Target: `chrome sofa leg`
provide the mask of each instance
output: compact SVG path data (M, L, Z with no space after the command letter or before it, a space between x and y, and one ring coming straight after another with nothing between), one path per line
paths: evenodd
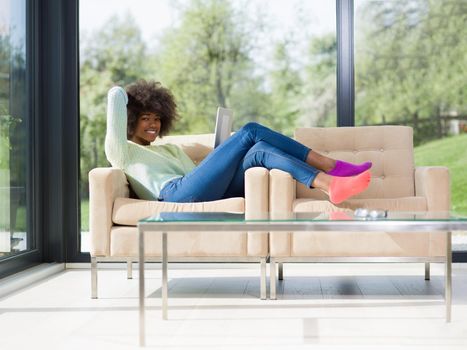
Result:
M261 267L260 286L260 299L262 300L266 300L267 296L266 287L266 258L261 258L260 263Z
M95 257L91 257L91 298L93 299L97 299L97 258Z
M270 299L272 300L276 300L276 262L274 258L270 258Z
M127 279L132 279L132 273L133 267L132 260L130 259L128 260L127 261Z
M425 280L430 280L430 264L431 263L427 262L425 264Z
M278 263L278 280L283 280L283 263Z

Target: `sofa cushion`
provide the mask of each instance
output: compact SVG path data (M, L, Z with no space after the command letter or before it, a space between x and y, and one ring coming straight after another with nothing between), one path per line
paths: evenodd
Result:
M421 257L432 256L444 256L445 246L445 236L441 234L429 233L400 232L394 233L372 232L293 232L290 237L290 256L303 257L301 256L316 257L394 257L417 256ZM298 199L293 202L294 212L327 212L347 210L351 211L357 208L382 209L393 211L427 211L426 197L404 197L406 198L370 199L352 199L342 203L338 207L327 201L304 199ZM276 254L279 253L279 249L271 249L276 250ZM288 254L282 251L280 255Z
M317 231L315 232L294 232L291 236L291 250L288 256L303 257L424 257L435 256L440 257L445 256L446 236L440 233L428 233L400 232L395 233L377 232L331 232Z
M247 232L228 232L176 232L168 234L168 257L243 257L247 255ZM110 233L111 236L110 255L114 257L126 257L130 256L134 257L138 257L138 232L136 227L123 226L125 227L113 226ZM155 232L145 233L145 256L161 256L161 233Z
M152 201L143 200L128 198L117 198L115 201L112 216L112 220L115 224L136 226L138 221L139 220L156 214L162 212L222 212L220 211L243 213L245 209L245 198L230 198L216 201L189 203L180 203Z
M356 208L379 209L394 211L427 211L426 197L404 197L404 198L368 199L350 199L336 206L327 200L317 200L305 198L296 199L292 205L294 212L326 212L339 211L343 209L355 210Z

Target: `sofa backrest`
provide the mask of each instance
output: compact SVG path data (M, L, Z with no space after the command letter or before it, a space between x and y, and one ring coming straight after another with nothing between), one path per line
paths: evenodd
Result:
M413 131L411 127L403 126L363 126L361 127L299 128L295 132L295 139L318 152L329 157L356 163L367 161L372 161L373 165L371 169L372 178L369 188L354 198L396 198L414 196L414 170L413 147ZM318 190L311 190L298 183L297 188L297 198L308 198L325 199L328 197Z
M214 141L214 134L200 134L196 135L182 135L166 136L161 139L157 139L153 144L167 144L167 143L179 145L188 156L192 159L195 164L199 164L213 149Z

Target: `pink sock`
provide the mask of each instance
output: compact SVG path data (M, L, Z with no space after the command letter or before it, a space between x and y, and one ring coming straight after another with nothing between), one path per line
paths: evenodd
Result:
M329 190L329 196L331 203L338 204L344 201L350 197L355 195L365 190L368 186L370 182L371 177L370 171L366 171L354 177L334 177L331 182Z
M340 160L336 160L336 164L334 168L328 172L327 173L328 175L335 176L343 177L354 176L359 174L371 168L372 164L372 162L367 162L360 164L354 164L346 162Z

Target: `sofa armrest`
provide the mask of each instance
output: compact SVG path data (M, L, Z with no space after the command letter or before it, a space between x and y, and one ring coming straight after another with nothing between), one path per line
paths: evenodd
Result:
M415 167L415 195L425 197L427 202L427 209L430 211L450 211L450 177L448 168L439 166L426 166L424 167Z
M268 199L269 187L269 171L265 168L259 167L255 167L247 170L245 174L245 211L246 215L252 215L260 213L265 213L269 211Z
M245 173L245 214L246 218L257 218L258 214L267 213L269 210L269 172L266 168L258 167L249 168ZM268 232L248 232L247 247L247 256L267 256L268 252Z
M272 169L269 173L269 185L270 189L269 194L270 212L279 214L282 213L289 213L293 211L293 203L296 198L296 180L288 173L284 171L277 169Z
M90 197L89 202L89 224L91 240L91 256L105 256L109 255L110 239L110 232L112 225L112 212L115 199L121 197L129 197L129 189L127 180L123 170L116 168L94 168L89 173L89 193Z
M280 217L286 214L293 212L293 204L296 198L296 180L288 173L278 169L272 169L269 173L270 189L269 194L270 210L272 218L276 217ZM274 257L285 256L290 256L291 248L291 232L270 232L269 242L270 256Z

